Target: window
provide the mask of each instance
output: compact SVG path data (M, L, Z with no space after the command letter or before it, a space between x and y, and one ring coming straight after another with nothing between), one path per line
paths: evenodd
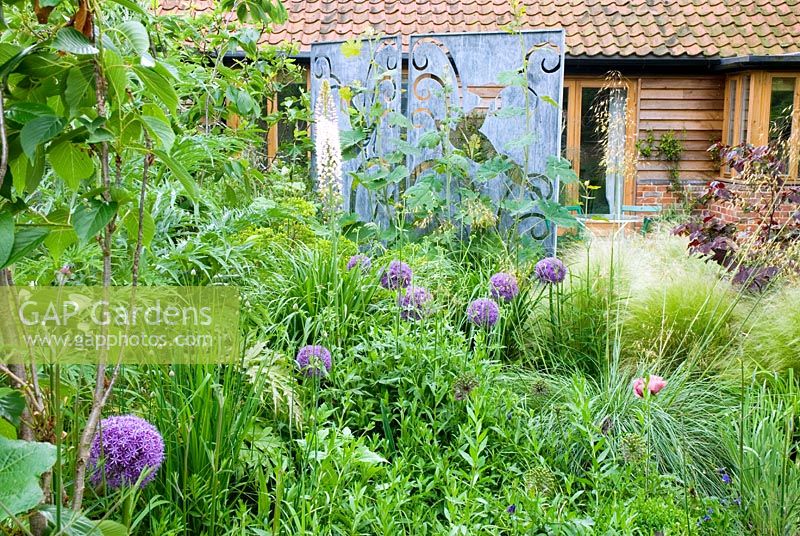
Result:
M599 79L565 80L563 99L564 127L562 133L562 155L570 161L583 183L589 182L589 189L570 188L564 193L568 203L580 204L585 212L592 214L618 214L623 204L631 204L633 193L632 141L635 137L635 89L633 84L623 81L611 81Z
M730 145L735 145L748 140L748 125L750 118L751 76L748 74L734 76L728 79L725 100L725 129L723 137L723 142Z
M798 120L796 111L798 107L800 91L800 77L785 77L776 75L771 78L768 132L768 142L778 150L782 156L787 174L792 178L797 178L798 170Z
M745 142L757 145L769 144L778 149L783 156L786 171L789 178L795 181L798 177L798 167L800 140L800 73L784 73L752 72L729 77L726 84L723 142L730 145L734 145ZM730 174L730 170L726 170L725 174Z

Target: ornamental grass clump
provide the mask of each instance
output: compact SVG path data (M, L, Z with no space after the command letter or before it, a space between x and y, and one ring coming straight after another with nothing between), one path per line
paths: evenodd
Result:
M502 300L506 302L512 301L519 293L519 288L517 280L513 274L503 272L499 272L490 277L490 293L492 297L497 300Z
M490 299L486 298L480 298L471 302L467 309L467 315L471 322L480 327L487 328L492 328L498 321L500 313L497 303Z
M154 479L156 473L164 461L164 444L162 436L154 426L144 419L131 415L109 417L101 421L98 431L93 441L88 462L92 485L104 483L109 487L115 489L138 484L143 487Z
M326 375L331 370L332 364L331 352L323 346L319 345L308 345L301 348L298 352L296 358L296 362L301 371L307 376L312 377L318 377Z
M392 260L381 276L380 281L381 286L388 290L397 290L408 287L411 283L413 273L410 267L404 262L397 260Z
M422 287L410 286L398 296L398 305L400 309L400 316L403 320L414 321L419 320L426 316L430 313L430 306L433 298L430 292Z

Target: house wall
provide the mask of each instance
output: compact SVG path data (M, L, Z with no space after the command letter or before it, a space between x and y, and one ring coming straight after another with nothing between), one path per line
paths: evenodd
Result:
M721 139L724 105L724 77L716 75L697 76L643 77L638 79L638 140L646 139L651 130L657 144L662 135L671 131L683 142L683 152L678 167L681 186L690 196L703 188L709 181L719 177L719 171L706 150L711 144ZM669 163L655 154L647 159L638 154L635 182L635 204L668 206L681 203L683 196L669 180Z

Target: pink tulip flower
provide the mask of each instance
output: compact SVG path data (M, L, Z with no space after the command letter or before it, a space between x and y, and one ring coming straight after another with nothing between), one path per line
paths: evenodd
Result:
M667 385L667 381L662 377L655 375L650 375L647 384L645 378L641 377L634 380L632 386L634 393L637 397L642 398L644 394L645 385L646 385L651 395L655 395L663 389Z

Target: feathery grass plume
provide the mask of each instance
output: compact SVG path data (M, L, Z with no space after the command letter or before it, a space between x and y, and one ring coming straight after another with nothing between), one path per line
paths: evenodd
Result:
M609 337L618 344L623 364L633 370L641 363L657 364L660 370L669 372L686 360L696 361L704 368L724 368L745 314L749 311L752 301L731 285L718 265L686 255L686 239L658 232L645 239L634 237L625 241L593 240L589 248L577 248L567 254L570 266L562 307L563 342L572 355L585 356L585 360L597 360L596 350L605 351L605 338Z
M323 79L315 107L314 119L315 123L315 141L317 184L318 191L323 204L329 211L338 206L341 195L342 173L342 159L338 119L338 110L334 100L329 81Z
M800 374L800 288L788 287L775 288L761 303L762 307L760 314L754 316L748 328L743 344L744 355L746 359L767 370L782 371L793 369Z

